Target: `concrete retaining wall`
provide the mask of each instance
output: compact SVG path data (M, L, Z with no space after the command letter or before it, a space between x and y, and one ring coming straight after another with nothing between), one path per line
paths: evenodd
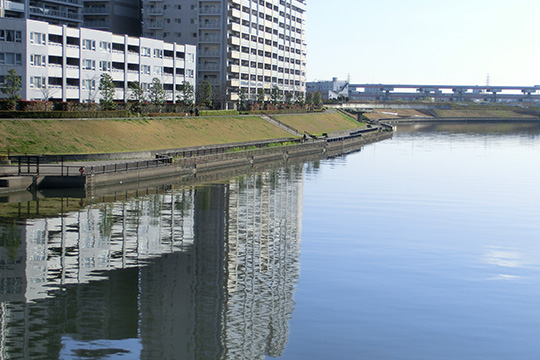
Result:
M302 144L252 150L208 155L188 158L176 159L172 165L163 167L99 174L85 176L86 180L86 187L96 187L147 180L154 178L191 175L199 173L238 167L252 167L259 164L285 161L296 158L328 153L337 154L348 152L350 148L357 148L362 145L390 138L394 135L390 132L372 133L365 137L358 136L354 137L345 137L338 141L329 142L323 139L319 140L311 140Z

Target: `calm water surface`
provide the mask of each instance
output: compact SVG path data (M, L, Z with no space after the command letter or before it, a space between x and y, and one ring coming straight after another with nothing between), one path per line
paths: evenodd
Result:
M213 185L159 191L148 194L117 194L95 202L63 198L0 205L2 219L0 253L0 358L36 359L267 359L539 359L540 351L540 126L423 125L398 128L394 138L342 157L278 169Z

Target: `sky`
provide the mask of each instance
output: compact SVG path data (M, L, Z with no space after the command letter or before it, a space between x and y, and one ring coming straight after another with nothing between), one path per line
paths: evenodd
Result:
M307 66L307 81L330 80L335 77L345 81L349 75L352 83L468 85L486 85L488 76L490 85L511 86L527 86L540 85L540 0L311 0L307 0L306 34L308 47Z

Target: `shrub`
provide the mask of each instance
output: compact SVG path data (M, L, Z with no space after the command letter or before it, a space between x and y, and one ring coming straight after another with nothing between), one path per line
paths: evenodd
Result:
M75 119L92 118L122 118L129 117L129 112L126 110L121 110L117 111L72 111L68 112L60 111L0 111L0 118L11 118L18 119L16 118L37 119L67 119L71 118Z
M39 112L42 111L46 112L54 110L53 109L53 104L49 101L35 101L37 100L29 101L24 101L20 100L19 102L19 106L20 110L25 111L35 111Z
M239 115L239 112L236 110L200 110L199 113L200 116L228 116Z

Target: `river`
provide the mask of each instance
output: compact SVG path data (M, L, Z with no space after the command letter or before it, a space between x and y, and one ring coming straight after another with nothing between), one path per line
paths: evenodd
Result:
M21 203L0 204L0 358L47 359L499 359L537 359L540 354L540 160L540 125L429 125L399 126L392 139L363 147L361 151L334 158L273 169L204 186L170 186L137 194L119 193L90 202L70 197L54 197Z

